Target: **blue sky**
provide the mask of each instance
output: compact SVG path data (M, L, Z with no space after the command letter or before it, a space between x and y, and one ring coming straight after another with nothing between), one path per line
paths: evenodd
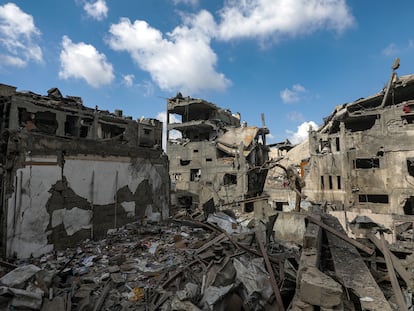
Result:
M287 138L297 142L305 135L309 124L319 125L334 110L335 106L374 94L384 87L391 73L391 65L396 57L402 58L398 75L414 74L414 0L401 0L397 2L372 0L141 0L38 0L0 1L0 83L16 86L20 91L27 90L46 95L49 88L58 87L63 95L82 96L85 105L111 111L121 108L126 116L160 118L165 116L166 98L174 96L179 91L185 96L203 98L235 113L240 112L243 120L252 125L261 125L261 112L265 113L266 125L271 131L268 143L283 141Z

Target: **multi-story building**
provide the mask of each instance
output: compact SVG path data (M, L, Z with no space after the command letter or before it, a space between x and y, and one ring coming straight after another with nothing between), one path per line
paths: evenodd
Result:
M84 107L81 98L71 96L63 97L57 88L49 89L47 97L30 92L18 92L15 87L0 84L0 95L1 171L0 196L1 212L0 249L4 255L22 257L37 256L52 250L76 245L81 239L103 237L109 228L116 228L132 221L149 220L157 221L168 217L169 189L168 161L162 150L162 123L154 119L133 120L129 117L124 117L119 109L115 113Z
M175 206L189 209L199 207L208 212L220 208L235 208L243 212L253 212L258 201L257 197L261 195L268 170L262 168L268 159L268 148L266 144L266 136L269 132L266 127L247 126L245 122L240 124L240 114L233 114L228 110L222 109L207 101L183 96L179 93L176 97L168 99L167 106L167 123L168 127L167 152L170 162L170 176L172 183L172 202ZM173 114L180 122L169 123ZM172 136L173 131L177 131L182 135L178 138Z

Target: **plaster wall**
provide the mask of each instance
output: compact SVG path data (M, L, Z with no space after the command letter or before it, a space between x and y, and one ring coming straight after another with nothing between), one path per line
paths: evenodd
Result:
M162 164L152 164L149 160L139 159L134 161L126 157L112 157L108 158L95 156L72 156L65 159L63 169L57 165L57 157L41 156L35 158L26 156L26 162L30 164L16 170L14 185L15 190L8 199L7 208L7 256L15 255L20 258L36 257L62 246L55 240L51 239L54 230L62 229L67 238L62 240L75 243L77 233L92 238L96 232L122 225L127 217L131 221L144 219L157 221L168 218L168 172ZM146 197L139 198L143 194L138 192L141 185L145 185ZM52 193L59 193L63 195L52 198ZM61 186L63 180L67 189Z

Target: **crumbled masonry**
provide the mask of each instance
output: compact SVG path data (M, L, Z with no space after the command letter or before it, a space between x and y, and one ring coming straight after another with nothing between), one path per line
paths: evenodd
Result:
M319 129L310 129L308 141L295 146L288 140L267 146L266 137L269 132L263 122L262 127L248 126L240 116L207 101L178 94L167 100L167 156L162 150L162 123L154 119L125 117L119 109L113 113L83 106L81 98L72 96L63 97L57 88L50 89L47 96L17 91L15 87L0 84L1 183L0 278L0 310L83 311L122 311L127 310L160 311L318 311L386 311L413 310L414 270L414 147L412 138L414 134L414 75L397 77L396 69L400 66L397 58L387 85L379 94L339 106Z

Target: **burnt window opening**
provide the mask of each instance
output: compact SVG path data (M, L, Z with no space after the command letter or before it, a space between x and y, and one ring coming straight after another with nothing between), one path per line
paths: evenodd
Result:
M235 174L225 174L223 178L223 184L226 185L236 185L237 183L237 175Z
M79 118L77 116L67 115L64 127L65 131L65 136L70 136L77 137L79 132L78 121Z
M190 181L199 181L201 177L201 170L199 169L191 169L190 172Z
M144 128L143 131L145 135L150 135L152 131L151 129Z
M275 202L276 204L275 210L278 211L283 211L283 206L287 206L289 205L288 202Z
M340 138L338 137L335 138L336 147L336 151L340 151Z
M354 169L365 169L376 168L380 168L380 163L379 158L359 158L354 160Z
M56 114L48 111L44 111L46 112L37 112L35 113L34 122L35 125L39 131L49 134L55 134L58 127L58 124L56 118Z
M182 166L186 166L190 164L191 162L191 160L186 160L180 159L180 165Z
M116 125L100 123L101 129L101 138L105 139L106 138L112 138L121 135L123 132L124 134L125 129L120 127Z
M332 176L329 176L328 179L329 185L329 189L332 190L333 188L333 181Z
M346 129L351 131L352 132L363 131L371 129L374 125L376 121L376 120L380 118L380 116L376 115L368 115L370 116L365 116L356 118L352 118L345 120L344 124Z
M324 176L321 176L320 180L321 182L321 189L323 190L325 187L324 180Z
M206 162L212 162L212 158L206 158Z
M244 212L245 212L249 213L254 211L254 203L252 202L247 202L249 203L245 203L244 206Z
M414 197L410 196L412 197L407 198L405 204L403 208L404 210L404 214L407 215L414 215Z
M178 197L178 202L182 207L189 208L192 206L192 200L193 200L192 196L181 196L183 197Z
M388 195L383 194L385 195L374 194L376 195L370 194L362 194L360 195L359 196L359 202L362 203L385 203L385 204L389 203L389 199Z
M324 140L320 139L319 144L320 144L319 149L320 147L320 152L323 153L330 153L331 151L330 140Z
M341 176L337 176L337 189L340 190L341 188Z
M36 127L34 121L34 114L30 112L29 112L24 108L18 108L19 124L22 127L28 130L29 131L36 130Z
M193 150L194 153L198 153L199 151L196 149Z
M408 115L402 115L401 118L403 120L403 124L414 124L414 115L412 114Z
M407 168L409 175L414 177L414 158L407 158Z
M84 138L88 136L89 128L88 126L81 126L80 129L79 136L82 138Z

